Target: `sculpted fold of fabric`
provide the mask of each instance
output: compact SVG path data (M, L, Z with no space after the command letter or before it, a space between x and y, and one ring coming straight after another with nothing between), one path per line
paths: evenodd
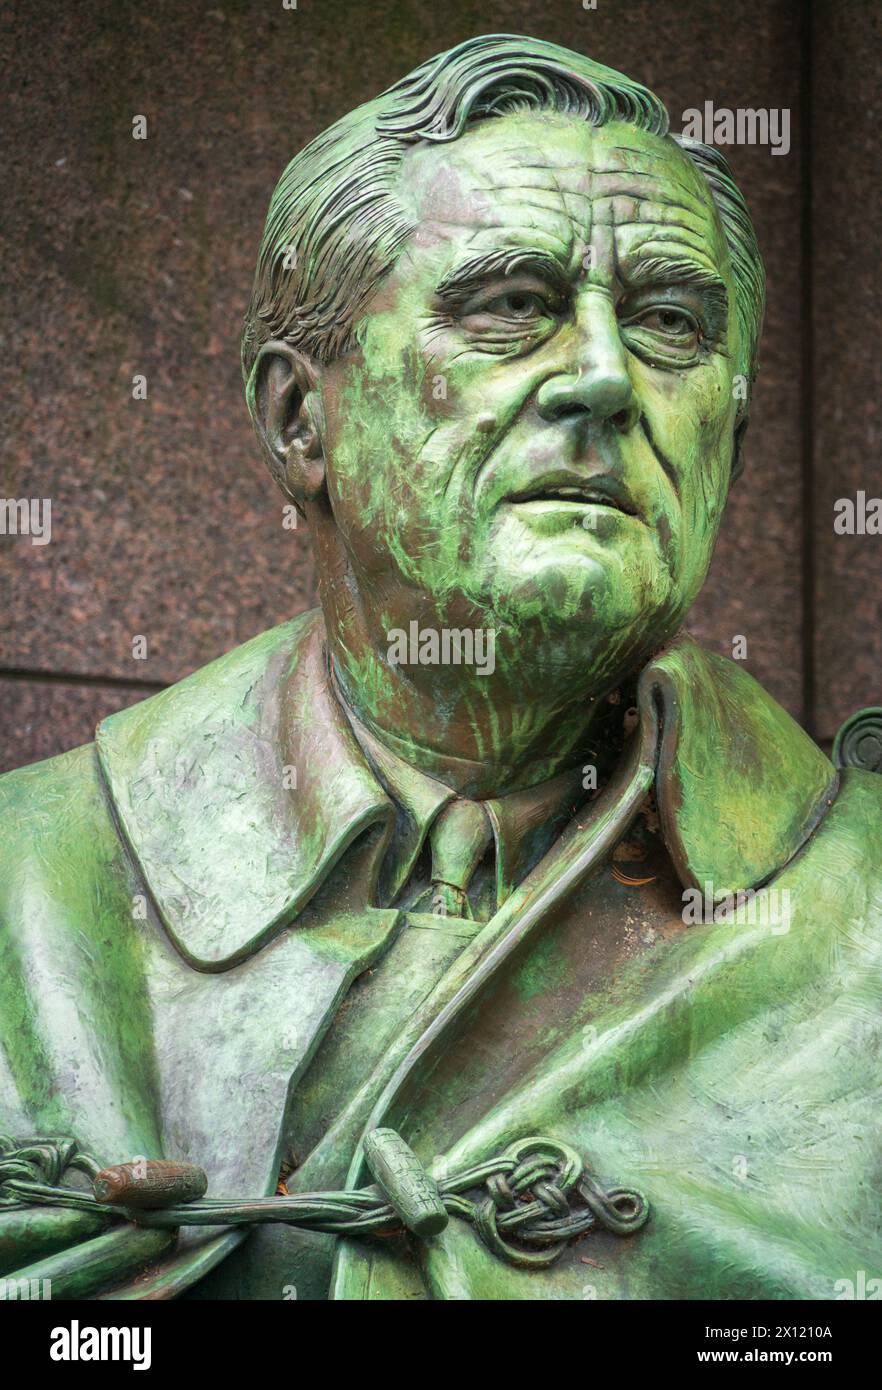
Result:
M690 1259L668 1261L668 1297L741 1261L747 1294L819 1296L845 1240L874 1229L860 1163L873 1138L864 1111L880 1080L868 1065L877 1036L871 1002L878 983L875 864L859 835L878 832L878 786L872 774L849 773L840 792L829 763L743 672L684 640L660 656L642 676L639 727L611 784L586 806L495 915L429 984L403 1030L341 1100L335 1122L304 1159L295 1189L363 1182L355 1146L367 1126L393 1122L428 1161L471 1161L528 1132L547 1132L576 1145L606 1175L650 1191L655 1217L604 1296L639 1296L658 1275L656 1242L677 1241ZM6 1132L70 1134L105 1164L136 1154L198 1162L209 1174L211 1196L272 1193L283 1154L283 1118L352 982L402 938L418 936L400 911L369 906L389 806L344 722L324 723L343 751L322 831L327 845L312 903L295 880L281 930L244 960L231 961L238 915L214 921L217 959L199 971L183 957L157 907L166 881L211 903L235 862L247 866L253 850L238 825L197 884L184 816L170 824L161 779L174 773L176 742L191 737L186 713L198 687L205 723L222 731L185 789L204 808L226 792L213 767L226 767L259 708L319 699L324 678L322 624L312 616L267 635L201 673L182 693L179 733L167 694L108 720L98 736L106 783L90 747L53 765L54 813L27 820L35 768L6 779L8 823L18 823L20 840L4 874L3 1117ZM608 868L651 788L659 763L667 781L656 784L660 824L682 882L790 893L791 919L743 920L748 911L657 939L598 989L579 939L593 911L602 922L618 910L609 895L616 890L646 924L672 919L677 898L639 901L655 887L619 888ZM73 1288L96 1291L125 1277L131 1236L56 1212L1 1214L6 1262L17 1270L25 1250L29 1266L80 1239ZM474 1296L523 1296L521 1272L496 1268L468 1229L451 1230L398 1263L429 1292L470 1275ZM199 1230L159 1264L153 1297L179 1291L244 1238ZM757 764L770 782L777 761L776 807L748 860L728 857L725 825L749 813ZM292 792L287 824L257 799L240 809L257 848L317 811ZM352 1246L339 1259L334 1289L346 1298L391 1257ZM536 1278L554 1296L578 1296L585 1271L575 1256ZM855 1126L854 1183L824 1153L845 1122ZM740 755L722 768L699 761L702 747L723 737ZM74 841L79 871L76 896L57 903L52 892L70 863ZM121 771L141 792L137 814L112 796ZM161 723L170 773L158 764L150 736L151 717ZM353 818L352 869L342 876L335 847L352 833ZM142 866L164 832L159 881ZM833 907L847 883L850 928L843 931ZM269 726L266 741L248 743L256 763L279 732ZM856 1092L852 1072L858 1045L868 1063ZM689 826L707 827L709 805L726 807L704 838ZM481 1046L474 1051L470 1028L477 1016ZM789 1073L786 1106L775 1087ZM119 1249L108 1275L106 1248Z

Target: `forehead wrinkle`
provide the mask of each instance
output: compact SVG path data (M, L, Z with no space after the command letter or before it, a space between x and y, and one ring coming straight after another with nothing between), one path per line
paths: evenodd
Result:
M623 256L644 254L646 246L656 243L660 246L667 247L680 245L686 248L690 253L704 258L710 266L715 266L715 260L707 252L705 239L692 239L685 228L666 229L656 226L648 229L645 239L629 243L627 238L621 252ZM645 227L642 223L619 224L618 229L630 229L634 227Z
M521 221L531 227L540 227L567 249L567 255L571 254L575 243L586 238L590 228L590 217L582 217L568 205L565 197L557 198L556 194L553 202L531 198L526 205L522 194L512 188L500 201L505 208L515 214L514 225Z
M537 147L503 148L488 152L478 149L468 149L456 152L463 172L471 176L477 185L487 184L495 188L500 161L510 158L520 171L528 170L547 174L554 181L553 166ZM522 155L528 156L531 163L518 157Z
M682 221L659 222L654 220L647 222L640 219L631 219L616 224L616 228L629 234L623 239L632 246L638 246L651 239L656 238L666 243L679 240L699 253L709 257L727 251L726 243L716 237L708 238L706 227L692 225Z
M705 210L702 208L696 209L694 205L686 204L674 201L663 196L656 200L651 197L638 196L636 200L638 215L642 214L641 220L651 221L658 220L657 214L659 210L664 217L680 212L685 213L688 217L697 221L708 220L703 215Z
M468 259L474 259L477 254L491 255L497 252L510 251L514 254L528 255L532 252L549 256L559 263L562 271L568 272L572 258L573 238L561 236L550 228L531 225L509 225L482 226L479 233L469 238L469 247L472 253Z
M535 156L537 153L541 153L539 146L538 146L535 141L509 146L504 145L499 149L492 152L493 159L499 154L510 155L516 158ZM485 152L478 152L480 158L487 159L488 157Z
M561 186L553 171L546 165L542 170L530 170L542 176L528 179L521 177L524 171L507 168L499 171L488 170L486 180L475 187L475 191L487 196L495 196L499 191L517 189L522 194L562 194Z
M688 155L675 141L665 142L662 149L647 156L655 163L661 161L666 154L673 157L672 161L675 167L681 169L689 180L695 182L695 186L700 188L703 183L702 176L695 168ZM625 146L610 146L610 152L625 156L625 165L630 171L639 172L630 168L629 161L644 157L644 152Z
M585 161L581 161L573 163L564 163L556 161L552 167L547 159L540 163L533 165L520 165L519 168L548 170L553 167L558 173L563 172L591 172L590 166Z
M656 202L648 198L620 193L596 199L593 204L594 220L603 225L617 225L640 224L664 226L676 226L681 225L697 232L712 230L716 233L716 223L702 210L678 203Z
M660 173L659 169L641 169L621 167L600 170L596 171L599 176L610 177L618 175L622 177L663 180L676 187L689 196L694 196L697 192L701 192L700 186L691 182L687 183L672 175Z
M702 185L691 180L686 182L676 176L675 172L656 167L648 168L636 168L625 165L595 166L582 164L565 167L581 169L596 179L617 179L626 180L632 178L655 179L661 184L675 186L688 196L693 198L698 194L703 196ZM653 161L653 165L657 166L657 161Z
M498 163L499 157L512 156L520 169L527 168L547 171L553 167L575 169L584 167L579 160L571 163L551 162L540 144L534 143L496 149L489 152L474 151L472 156L492 169Z
M522 184L496 183L492 192L505 204L516 202L521 207L525 202L552 212L559 210L573 221L581 220L582 214L575 210L573 204L584 203L586 227L592 222L602 225L623 225L629 221L657 222L666 225L681 222L706 232L709 226L716 232L715 220L710 216L710 208L700 202L681 202L667 195L664 189L653 190L654 196L648 196L645 190L640 192L624 189L604 191L594 188L563 187L554 176L555 171L551 169L552 179L544 188L532 184L527 191ZM623 218L616 216L616 202L633 205L634 216Z
M519 166L519 171L536 172L550 176L545 187L555 187L568 195L577 193L583 196L597 196L592 192L576 187L562 189L559 175L574 173L591 180L619 179L625 184L631 177L658 181L660 195L668 185L703 207L706 201L700 185L688 184L677 178L655 170L641 170L618 167L596 168L585 162L563 164L559 163L551 164L546 160L540 163ZM513 185L494 183L495 188L523 187L522 183ZM541 189L542 183L528 184L529 188ZM629 196L646 196L634 190ZM490 177L496 179L495 170L489 169ZM615 196L614 192L605 192L602 196ZM626 196L629 190L622 188L621 193Z
M706 228L694 226L688 223L679 221L663 222L638 219L630 219L617 225L628 234L624 239L630 246L638 246L654 238L667 242L680 240L702 254L710 256L718 249L716 242L709 239L706 233ZM725 247L724 241L720 246Z
M564 197L548 189L528 189L514 185L505 185L494 190L496 196L483 198L481 207L472 209L474 231L511 233L520 231L531 233L536 231L568 246L573 237L573 214L567 207Z
M667 210L679 210L697 218L705 213L706 209L703 203L681 203L667 196L662 189L655 190L656 197L649 196L645 190L638 191L625 189L599 190L593 188L563 187L556 179L546 186L502 183L495 183L492 190L497 193L514 193L522 197L525 193L545 195L556 194L562 202L572 199L581 199L598 205L613 202L617 199L626 199L648 208L663 208Z
M507 197L514 194L521 204L535 201L535 205L551 210L565 208L565 201L570 195L556 187L541 187L537 185L532 185L525 188L523 184L500 184L495 186L494 191ZM553 199L554 203L545 203L538 201L543 198Z
M536 139L488 150L474 148L471 152L472 159L494 167L500 156L509 156L518 161L519 167L543 170L553 168L560 171L586 171L599 175L633 174L639 177L657 177L657 169L634 168L633 161L638 160L656 165L669 163L672 167L664 172L663 177L676 181L685 191L692 192L703 187L703 181L687 156L676 143L663 142L661 149L635 149L629 146L610 145L602 148L604 127L597 127L581 120L578 124L579 132L593 136L592 142L594 162L591 157L576 160L564 157L550 162L547 147ZM606 163L610 156L623 155L622 161Z

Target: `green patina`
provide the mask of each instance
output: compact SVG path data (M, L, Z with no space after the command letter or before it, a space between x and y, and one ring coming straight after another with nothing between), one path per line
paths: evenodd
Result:
M737 665L705 652L679 630L706 574L742 449L763 309L763 270L746 206L718 152L672 136L659 99L623 75L541 41L497 35L460 44L340 121L293 159L271 201L242 348L246 398L270 470L311 526L323 608L262 635L163 693L103 721L91 746L0 779L0 1276L51 1278L55 1296L279 1298L293 1284L301 1298L830 1298L838 1280L879 1264L878 1125L871 1106L880 1086L881 782L869 772L838 773L804 733ZM39 1134L71 1139L102 1165L161 1158L205 1168L210 1205L151 1217L194 1226L188 1242L89 1209L41 1208L16 1197L12 1141ZM464 1208L448 1190L446 1228L430 1183L506 1155L527 1136L543 1137L542 1175L564 1181L568 1153L584 1156L604 1218L590 1230L593 1267L570 1245L542 1268L510 1232L503 1184ZM303 1204L367 1186L378 1165L394 1190L397 1164L412 1236L377 1241L286 1224ZM390 660L391 633L494 632L493 660ZM617 1230L614 1187L648 1194L650 1221ZM698 890L712 911L687 926L682 893ZM574 793L587 763L604 768L597 794ZM291 1195L284 1219L272 1200L281 1171ZM711 915L734 892L748 895L734 913ZM217 1197L237 1207L216 1224Z

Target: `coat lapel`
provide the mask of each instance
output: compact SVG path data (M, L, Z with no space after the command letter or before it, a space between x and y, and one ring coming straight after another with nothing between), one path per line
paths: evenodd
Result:
M95 743L122 833L144 877L165 928L179 952L198 970L224 971L262 948L303 910L341 856L366 832L375 829L374 853L362 867L367 901L394 821L394 808L362 757L327 681L322 624L314 613L262 635L160 694L106 719L99 725Z

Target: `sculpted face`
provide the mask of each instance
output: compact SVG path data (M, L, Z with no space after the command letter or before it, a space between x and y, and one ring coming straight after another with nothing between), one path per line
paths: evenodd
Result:
M396 192L417 227L393 271L381 284L358 330L359 348L323 370L324 453L330 502L373 641L379 650L388 631L416 618L425 626L496 627L496 665L522 667L525 651L545 673L612 681L675 631L705 578L728 489L738 405L732 390L742 350L725 239L707 186L686 156L670 142L616 122L597 129L571 117L526 113L485 121L453 143L418 147L405 158Z

